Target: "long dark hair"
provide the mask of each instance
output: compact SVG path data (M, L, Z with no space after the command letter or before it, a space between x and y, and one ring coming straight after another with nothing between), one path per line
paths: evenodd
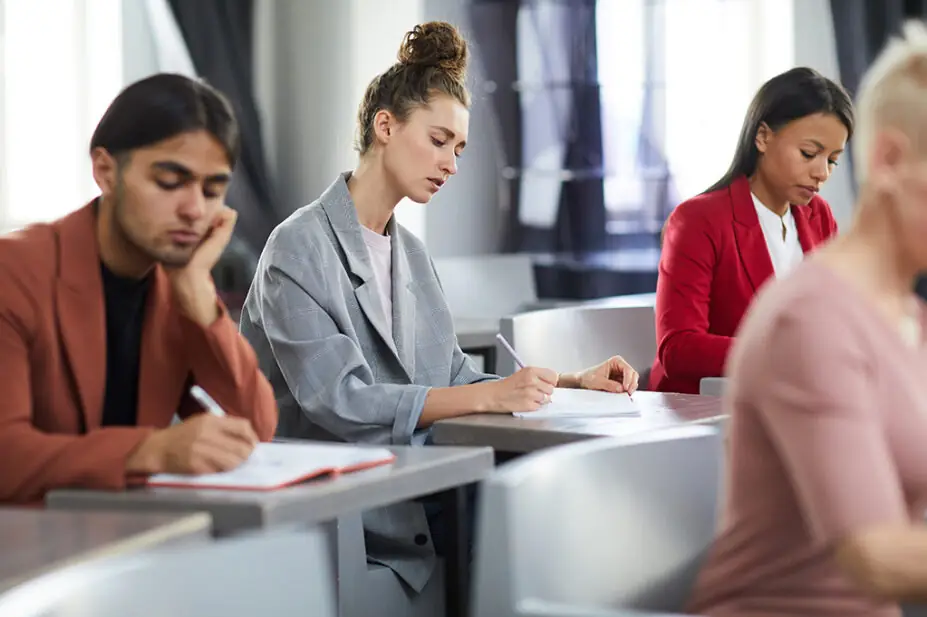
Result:
M223 94L203 81L195 80L179 74L159 73L129 85L113 100L95 129L90 142L90 152L100 146L117 158L133 151L181 134L201 130L208 132L223 146L230 166L234 167L240 151L240 137L238 125L232 106Z
M854 114L851 98L843 87L810 68L797 67L776 76L768 81L758 90L749 107L742 127L733 161L724 176L704 192L711 192L727 187L739 176L753 176L759 160L759 153L755 141L760 126L764 123L774 132L794 120L820 113L835 115L848 130L848 137L852 135L854 128Z

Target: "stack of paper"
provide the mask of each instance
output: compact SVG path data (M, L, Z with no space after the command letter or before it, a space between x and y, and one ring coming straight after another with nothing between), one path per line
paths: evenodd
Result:
M389 449L361 447L346 444L324 444L311 442L301 443L288 442L284 443L260 443L249 458L237 468L227 472L199 475L157 474L149 477L148 486L180 487L201 489L206 488L238 490L272 490L295 484L321 475L346 473L390 463L396 458Z
M619 417L640 416L641 410L627 393L610 393L600 391L556 388L549 403L532 412L521 412L513 414L517 417L536 419L567 417Z

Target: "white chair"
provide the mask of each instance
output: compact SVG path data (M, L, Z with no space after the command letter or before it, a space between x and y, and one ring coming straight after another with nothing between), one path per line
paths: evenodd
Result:
M561 372L576 371L599 363L614 355L620 355L641 374L640 387L646 388L648 374L656 352L656 341L654 309L652 305L641 304L628 306L580 305L523 313L503 318L500 325L501 332L514 347L523 361L530 365L546 367ZM509 375L516 369L509 354L500 349L497 353L497 371L502 375Z
M494 254L457 257L435 258L434 263L453 318L466 318L498 319L506 315L529 309L538 302L533 266L530 255L525 254Z
M680 611L688 597L704 553L713 541L722 468L722 438L718 429L708 426L686 426L619 437L590 440L538 452L502 466L482 485L477 530L476 559L473 590L473 617L523 617L527 615L619 615L629 610L663 612Z
M0 595L0 617L201 617L207 615L220 615L224 617L252 617L256 615L272 615L276 617L335 617L334 584L331 569L331 553L323 535L314 528L245 536L210 543L159 549L130 556L116 556L60 569L30 580Z
M727 382L727 378L701 378L699 392L701 395L716 396L723 396Z

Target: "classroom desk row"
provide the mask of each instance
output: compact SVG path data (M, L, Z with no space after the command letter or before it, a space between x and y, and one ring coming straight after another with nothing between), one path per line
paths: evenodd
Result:
M476 415L436 423L431 436L437 447L390 446L397 459L391 464L270 492L163 488L143 488L120 492L77 490L53 490L45 500L49 510L0 509L3 555L0 559L0 590L42 572L78 560L120 551L143 550L155 544L176 541L195 541L272 528L323 525L333 543L333 571L343 574L337 544L339 520L373 508L434 494L444 495L452 513L449 523L454 541L445 564L445 602L448 615L466 615L470 588L466 560L469 532L465 521L467 486L481 481L492 472L496 454L507 457L580 440L669 427L692 421L720 421L720 398L640 392L633 395L641 410L641 417L532 419L501 415ZM342 615L354 614L340 590L342 575L336 592Z

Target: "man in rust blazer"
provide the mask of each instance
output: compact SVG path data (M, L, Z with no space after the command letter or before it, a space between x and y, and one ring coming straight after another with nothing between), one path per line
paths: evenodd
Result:
M35 502L50 490L63 487L121 489L154 473L206 473L234 468L250 454L258 440L270 440L276 428L277 412L272 390L256 364L255 356L217 297L210 272L231 236L236 214L222 203L239 148L238 128L230 105L220 93L201 83L176 75L159 74L129 86L115 99L96 128L90 147L94 178L102 193L96 201L55 222L36 225L0 238L0 448L6 461L0 470L0 503ZM227 414L207 414L188 394L193 384L201 386ZM176 413L184 422L171 425Z

